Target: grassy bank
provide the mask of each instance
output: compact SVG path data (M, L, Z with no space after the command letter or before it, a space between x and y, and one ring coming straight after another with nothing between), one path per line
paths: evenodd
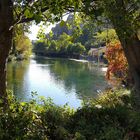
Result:
M24 102L21 103L14 98L10 92L9 94L9 108L3 111L3 109L1 106L0 113L0 139L3 140L7 139L14 140L131 140L135 139L139 136L140 128L140 114L133 109L131 99L129 92L130 91L118 90L116 91L109 91L100 96L99 99L87 101L84 102L82 107L77 109L75 111L71 109L66 105L62 107L57 106L53 103L51 99L45 99L43 98L39 99L39 103L41 100L41 104L37 104L38 101L33 100L28 103Z

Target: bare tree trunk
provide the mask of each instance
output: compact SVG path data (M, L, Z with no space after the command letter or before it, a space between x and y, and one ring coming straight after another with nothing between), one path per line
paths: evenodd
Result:
M1 17L0 24L0 98L3 98L6 103L7 94L6 91L6 60L8 56L11 46L12 42L12 30L10 30L10 26L11 27L13 21L12 2L11 0L0 0L0 19Z

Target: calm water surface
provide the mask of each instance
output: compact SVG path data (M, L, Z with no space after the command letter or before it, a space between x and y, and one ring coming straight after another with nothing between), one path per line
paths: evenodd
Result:
M90 63L86 63L78 62L72 60L62 59L57 59L35 58L28 61L18 62L14 62L8 63L8 70L7 81L8 89L14 90L13 91L17 98L18 98L24 101L27 101L31 99L31 91L36 92L40 96L51 97L55 103L59 105L63 105L67 103L72 107L76 108L79 107L83 99L91 97L96 97L97 95L97 90L101 89L102 91L106 86L107 84L104 77L104 73L99 69Z

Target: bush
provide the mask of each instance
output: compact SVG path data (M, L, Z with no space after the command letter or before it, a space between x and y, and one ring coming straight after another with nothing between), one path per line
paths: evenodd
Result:
M12 96L11 92L8 92L9 97L8 98L8 102L9 106L5 111L3 107L0 108L0 139L3 140L7 139L14 140L48 140L46 139L53 140L91 140L95 139L100 140L117 140L130 139L132 140L137 138L135 134L139 134L140 130L140 114L134 110L131 104L131 99L128 91L120 90L118 91L109 91L105 93L98 99L91 100L83 103L83 106L75 111L71 109L66 105L62 107L57 106L53 103L51 99L47 99L41 98L36 101L34 99L27 103L18 101Z
M128 135L132 132L135 134L136 132L140 132L140 114L133 109L129 92L124 90L120 90L118 91L109 91L100 96L99 99L92 100L84 103L83 107L77 110L74 114L71 119L71 129L72 133L77 132L85 136L86 139L91 140L95 139L100 140L104 140L102 139L109 140L122 140Z

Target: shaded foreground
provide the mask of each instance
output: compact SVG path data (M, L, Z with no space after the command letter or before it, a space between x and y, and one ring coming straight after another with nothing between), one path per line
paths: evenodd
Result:
M75 111L71 109L66 105L62 107L57 106L53 103L51 99L47 99L41 98L36 101L34 99L28 103L24 102L20 102L15 99L9 91L9 108L3 111L3 109L1 106L0 113L0 139L2 140L6 139L15 140L96 140L127 140L140 139L140 114L133 109L132 105L132 101L128 91L120 90L118 91L109 91L105 93L98 99L89 101L83 103L83 107L79 108Z

